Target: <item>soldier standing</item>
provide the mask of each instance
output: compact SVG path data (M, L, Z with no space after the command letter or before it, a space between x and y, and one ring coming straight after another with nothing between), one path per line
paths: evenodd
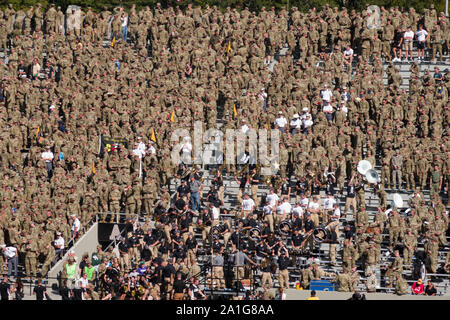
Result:
M393 187L395 189L397 185L397 190L402 188L402 176L401 172L403 161L403 157L400 153L399 149L396 150L396 155L392 157L391 162L392 177Z

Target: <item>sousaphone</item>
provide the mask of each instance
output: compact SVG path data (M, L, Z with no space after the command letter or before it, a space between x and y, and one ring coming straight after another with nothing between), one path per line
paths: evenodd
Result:
M395 207L399 209L403 207L403 200L400 194L396 193L393 196L392 202L391 205L393 207Z
M382 181L381 180L376 170L372 169L370 169L366 172L365 176L366 180L370 183L372 184L378 182Z
M359 161L357 166L357 170L360 174L364 176L369 170L373 169L373 168L370 162L366 160L362 160L360 161Z

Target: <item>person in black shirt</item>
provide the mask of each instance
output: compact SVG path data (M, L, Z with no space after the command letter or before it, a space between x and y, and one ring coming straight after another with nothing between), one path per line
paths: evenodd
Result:
M188 196L190 192L190 189L185 180L183 180L182 179L181 184L177 189L177 193L176 198L178 200L180 198Z
M344 227L344 238L349 240L352 241L354 237L354 231L355 233L354 227L351 226L353 225L347 224Z
M353 181L353 177L349 183L348 182L347 191L346 202L344 211L342 214L341 218L345 218L349 208L352 206L353 214L356 214L357 207L356 204L356 190Z
M176 279L173 284L173 289L171 293L171 298L174 300L183 300L184 295L186 288L186 286L183 280L182 279L181 273L177 273L176 275Z
M170 255L171 251L171 247L168 242L165 238L162 238L160 241L161 244L158 250L161 254L163 258L163 259L168 257Z
M330 262L331 260L330 265L335 266L336 264L336 248L338 243L338 239L337 234L334 228L330 228L328 235L328 238L324 241L327 242L330 244L329 250Z
M292 236L291 241L291 245L293 248L294 249L299 249L300 246L304 239L303 235L299 234L299 229L294 229L294 233Z
M297 193L297 200L299 199L300 195L305 194L306 194L307 186L306 179L304 176L299 179L297 179L297 180L295 188Z
M177 210L184 210L187 205L186 200L185 202L185 198L184 196L179 198L175 201L175 206Z
M183 261L187 256L186 252L186 248L182 243L182 245L177 247L177 248L174 252L174 256L177 260L180 259Z
M333 173L327 173L326 182L326 193L332 194L334 196L336 192L335 191L335 187L336 179L334 175L334 171Z
M33 292L34 295L36 295L36 300L44 300L44 294L47 298L48 295L46 287L43 285L43 281L40 277L38 280L38 284L34 287Z
M425 295L428 296L434 296L438 293L437 292L435 285L432 282L431 280L428 280L427 286L425 288Z
M121 241L118 246L119 251L120 255L120 264L121 270L123 270L126 272L128 272L131 266L129 252L129 248L130 248L125 238L122 238Z
M237 175L235 178L236 183L240 184L239 185L238 200L240 203L242 200L242 196L245 192L245 188L247 184L249 176L248 174L249 173L244 171L244 172L241 173L241 177L238 179Z
M306 220L304 225L304 229L305 229L308 247L308 249L311 253L314 249L314 238L312 234L316 226L315 225L311 218L310 214L307 214L306 216Z
M283 177L282 179L281 188L281 194L282 196L285 195L289 197L290 197L291 190L290 183L287 179L287 177Z
M49 79L53 79L55 74L54 70L49 61L48 60L45 64L44 69L44 73L47 77Z
M272 233L268 222L266 221L264 221L263 226L261 233L261 239L267 239L271 233Z
M294 230L302 230L303 224L302 219L300 219L298 213L294 213L292 216L292 223L291 223L293 231Z
M278 280L281 288L285 288L288 289L289 287L289 275L288 268L290 265L290 261L289 254L286 248L284 246L278 250L278 263L279 271Z
M10 285L8 282L8 278L9 277L5 276L0 284L0 292L1 300L9 300L9 297Z
M214 185L211 185L210 189L206 197L206 200L208 207L211 202L214 205L216 205L219 201L218 193Z
M166 299L169 299L173 288L174 280L174 276L176 272L176 271L173 265L173 260L174 259L170 258L167 262L163 260L162 267L163 265L162 273L163 285L162 290L162 294L164 291Z
M267 64L271 63L271 56L272 46L271 41L269 37L268 33L264 33L264 43L266 50L265 52L266 56L264 63Z
M62 298L62 300L72 300L71 297L71 291L67 286L67 280L64 280L62 285L59 289L59 292Z
M182 237L181 234L180 230L176 230L174 235L172 237L172 249L174 250L178 249L178 247L182 246L184 242Z
M294 232L291 239L291 244L293 251L291 255L292 264L294 265L296 264L297 256L301 255L300 254L301 245L304 239L303 234L302 236L299 232L299 229L294 229Z
M221 253L223 253L224 249L224 245L220 242L218 237L215 237L214 240L213 245L212 243L211 251L216 254L220 252Z
M188 266L190 267L192 263L196 258L197 248L198 250L198 245L197 240L193 237L193 233L189 233L185 243L187 250Z
M206 299L206 295L199 289L199 279L196 279L192 278L191 281L191 283L189 287L189 295L192 301L193 300L204 300Z

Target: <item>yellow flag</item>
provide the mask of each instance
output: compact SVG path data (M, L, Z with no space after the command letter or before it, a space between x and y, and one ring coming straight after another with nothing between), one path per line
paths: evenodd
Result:
M237 118L237 115L236 104L234 104L233 112L234 114L234 118Z
M231 49L231 44L229 41L226 49L225 52L228 53Z
M38 126L36 133L36 140L38 137L40 129L40 126Z
M94 175L96 171L95 168L95 163L93 160L92 168L92 172Z
M111 44L111 47L114 47L116 39L115 38L114 36Z
M152 127L152 131L151 140L154 142L156 142L156 138L154 129Z
M270 130L270 126L268 120L266 126L268 132Z
M174 122L174 117L175 115L174 111L172 111L170 119L171 122Z

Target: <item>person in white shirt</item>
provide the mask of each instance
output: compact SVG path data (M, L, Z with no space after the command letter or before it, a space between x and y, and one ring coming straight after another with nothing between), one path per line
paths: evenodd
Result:
M141 158L145 156L145 151L143 151L140 149L139 148L139 143L135 143L135 149L132 150L133 154L139 157L139 159L143 159Z
M266 198L266 204L263 208L263 216L264 221L268 222L271 232L274 232L274 222L273 209L270 205L270 203L267 199L267 196Z
M146 152L148 154L154 155L156 154L156 150L154 146L153 141L149 141L149 146Z
M267 108L267 98L268 96L266 92L265 93L265 88L261 88L260 93L258 95L259 99L262 101L263 105L263 108L265 112Z
M123 38L126 42L128 40L128 36L127 38L128 32L128 17L126 13L123 13L120 20L121 20L122 32Z
M249 129L250 129L247 124L245 119L242 120L241 132L244 134L246 134Z
M282 111L280 111L278 112L278 116L274 121L274 125L276 125L281 132L284 133L285 131L285 127L287 123L287 122L286 118L282 115Z
M317 197L313 197L313 201L310 201L308 207L308 212L310 213L311 217L311 219L317 227L319 224L319 220L320 204Z
M293 214L297 214L300 219L303 219L303 216L304 210L301 204L301 200L300 200L298 201L297 201L294 208L292 208L292 212Z
M280 223L282 221L291 214L292 207L288 200L289 200L287 196L286 196L284 197L283 198L283 202L277 207L275 220L275 224L277 227Z
M72 233L72 237L74 238L78 238L81 224L80 221L74 213L72 216L71 216L73 220L73 224L71 229Z
M84 292L89 284L89 280L87 278L87 274L85 273L83 273L82 278L81 276L78 280L78 284L79 286Z
M51 153L51 149L50 146L46 146L46 151L41 154L41 158L45 161L46 168L48 175L48 180L50 180L53 170L53 163L54 155L52 151Z
M41 67L36 57L33 61L32 70L32 78L33 80L38 78L40 71L41 71Z
M351 65L353 60L354 51L353 50L350 46L347 46L346 50L344 52L344 58L346 63Z
M247 217L249 213L253 212L255 205L254 201L250 198L248 194L244 194L244 198L242 201L242 205L241 216L243 216Z
M425 43L427 39L428 41L429 35L428 33L425 29L424 30L422 25L419 25L419 29L416 33L417 38L418 42L418 59L419 61L424 59L424 53Z
M308 115L311 119L312 117L312 115L307 111L309 111L307 107L304 107L302 110L302 116L301 114L300 118L302 121L307 119L306 118Z
M213 203L210 203L210 207L212 215L212 226L219 224L220 220L220 209L216 207L215 207Z
M346 105L345 106L345 101L341 101L340 110L341 110L347 114L348 114L348 109Z
M57 232L57 237L54 241L55 251L55 263L64 253L64 249L65 243L64 239L61 235L61 232Z
M142 141L142 137L138 137L137 140L138 138L138 142L137 151L138 149L141 155L142 153L142 156L145 156L146 154L146 146L144 142Z
M273 191L275 191L272 187L269 191L269 193L266 197L266 201L268 201L270 206L272 209L273 211L278 205L279 198L278 195Z
M407 62L410 59L412 62L412 49L414 36L414 32L412 30L410 25L405 32L403 38L404 47L405 55L405 60L403 61Z
M8 271L8 277L10 277L14 269L14 277L16 277L17 279L18 273L18 251L16 247L12 246L3 246L2 249L4 255L7 261Z
M332 121L333 119L333 111L334 113L333 106L332 107L331 103L325 101L324 104L322 111L325 113L325 116L328 121Z
M330 219L329 224L326 226L331 230L335 230L338 240L340 235L339 228L339 221L341 214L341 212L339 208L339 204L337 203L336 202L333 206L333 208Z
M305 120L304 120L302 124L303 128L303 133L307 133L308 132L308 128L309 128L313 125L313 121L312 121L310 116L308 115L307 115Z
M321 97L324 102L330 102L332 97L333 97L333 94L331 90L329 90L327 84L326 85L325 83L324 88L321 92Z
M326 223L328 220L328 219L331 215L334 209L334 205L336 202L336 200L332 194L328 193L326 198L323 203L323 207L325 212L324 218Z
M302 122L298 114L294 114L293 118L290 123L290 126L292 134L295 134L299 132L301 127Z
M304 210L307 210L307 208L309 204L310 201L309 198L308 199L304 193L300 196L300 197L299 201L301 205Z
M191 142L191 138L187 136L188 137L184 137L183 142L181 148L182 153L181 157L181 161L185 163L190 164L191 162L191 152L193 148Z
M348 92L347 91L347 87L345 86L342 87L342 92L340 96L341 100L342 101L346 102L349 101L350 97L350 93Z

